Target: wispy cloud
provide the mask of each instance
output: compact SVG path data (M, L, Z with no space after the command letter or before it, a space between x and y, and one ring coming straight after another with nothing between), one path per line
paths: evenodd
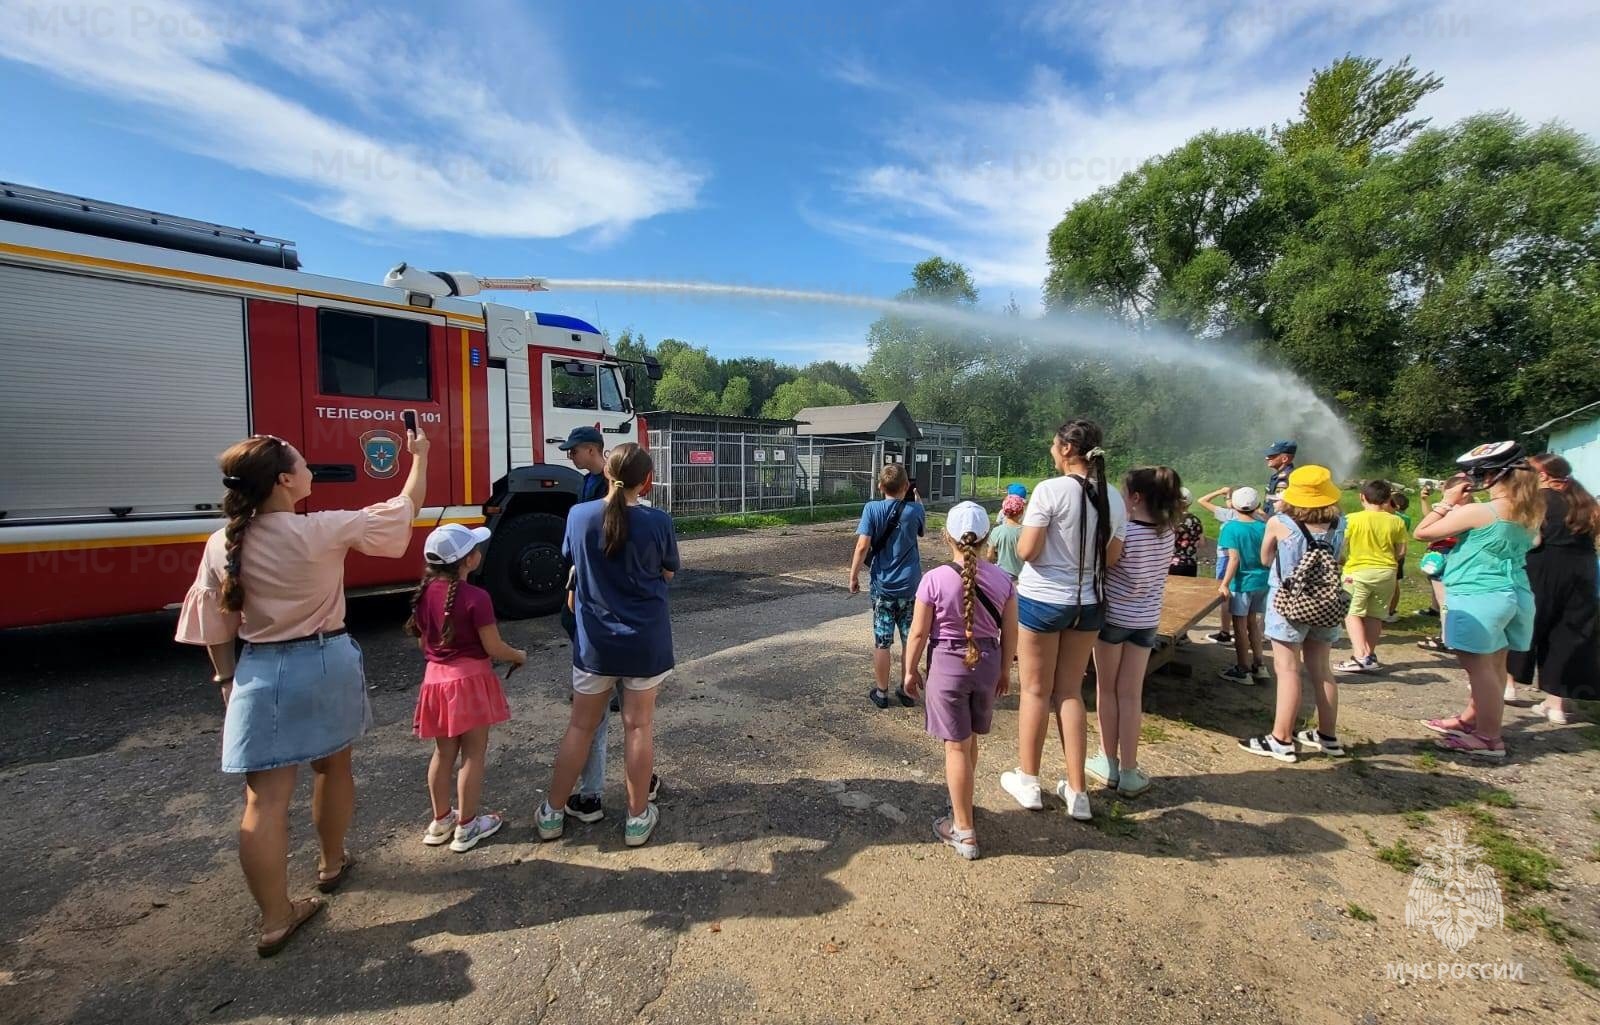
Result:
M227 4L202 0L141 0L140 4L56 5L0 0L0 58L21 62L125 106L156 112L156 130L178 147L299 186L305 205L335 220L358 227L448 231L485 236L614 238L642 219L694 205L704 175L656 147L638 126L606 124L595 114L576 117L559 91L559 61L530 19L512 4L496 5L497 35L518 40L514 62L476 33L461 37L391 10L363 14L343 5L307 2Z
M1600 87L1600 8L1570 0L1509 8L1484 0L1245 0L1207 5L1180 0L1140 0L1116 5L1080 0L1056 0L1031 7L1020 26L1045 38L1074 73L1069 81L1048 62L1036 69L1012 98L988 103L908 98L900 115L881 127L885 155L840 175L834 209L802 211L814 226L900 258L936 253L964 261L986 288L1014 289L1023 301L1036 296L1046 272L1045 237L1070 205L1203 130L1264 128L1292 117L1311 70L1350 52L1396 60L1410 53L1418 66L1444 75L1445 89L1427 100L1422 112L1442 123L1483 109L1509 109L1537 123L1556 117L1594 135L1600 128L1600 114L1589 100ZM891 82L885 90L906 97L943 97L941 89Z

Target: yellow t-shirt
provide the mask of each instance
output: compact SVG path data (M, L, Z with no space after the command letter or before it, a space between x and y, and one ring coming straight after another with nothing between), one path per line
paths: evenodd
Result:
M1344 568L1347 573L1359 569L1394 569L1398 567L1394 546L1404 544L1407 538L1404 522L1391 512L1362 510L1347 517L1346 534L1347 561Z

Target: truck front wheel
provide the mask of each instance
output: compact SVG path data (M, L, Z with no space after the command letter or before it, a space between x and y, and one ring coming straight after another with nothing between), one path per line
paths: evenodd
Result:
M490 544L483 572L483 581L493 600L498 616L509 619L531 618L556 612L564 602L566 584L561 546L566 525L561 517L545 513L528 513L499 525Z

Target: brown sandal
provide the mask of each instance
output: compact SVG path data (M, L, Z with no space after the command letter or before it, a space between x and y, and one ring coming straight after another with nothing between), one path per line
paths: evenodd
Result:
M347 850L342 854L342 862L337 872L332 875L327 875L325 870L319 870L318 874L317 889L323 894L331 894L337 891L346 879L351 868L357 863Z
M324 910L327 902L314 897L291 902L296 915L289 925L274 931L277 935L269 940L269 933L263 933L258 941L256 949L260 958L272 957L284 949L300 927Z

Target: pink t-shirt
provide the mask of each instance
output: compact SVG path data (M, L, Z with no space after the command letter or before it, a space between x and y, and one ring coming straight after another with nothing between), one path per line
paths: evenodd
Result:
M917 591L916 600L932 607L934 618L931 636L942 640L965 639L965 622L962 610L964 589L961 572L949 563L924 575ZM1006 573L995 564L979 559L976 580L977 586L1002 614L1014 591L1014 584ZM1000 624L994 621L980 599L975 597L973 608L973 638L999 638L1001 631Z
M452 642L446 647L442 637L444 625L444 606L449 590L449 581L435 580L429 582L418 601L416 612L423 652L428 661L450 665L489 659L478 635L479 628L496 623L490 595L484 589L463 581L458 584L450 618L453 625Z
M240 553L240 577L245 589L243 613L224 612L220 599L226 572L226 539L221 528L207 540L197 575L180 611L175 639L184 644L209 645L225 643L237 636L251 643L291 640L344 627L345 610L344 581L345 558L351 548L369 555L394 558L402 557L411 543L414 509L408 497L398 497L361 509L309 513L278 512L257 515L246 528Z

